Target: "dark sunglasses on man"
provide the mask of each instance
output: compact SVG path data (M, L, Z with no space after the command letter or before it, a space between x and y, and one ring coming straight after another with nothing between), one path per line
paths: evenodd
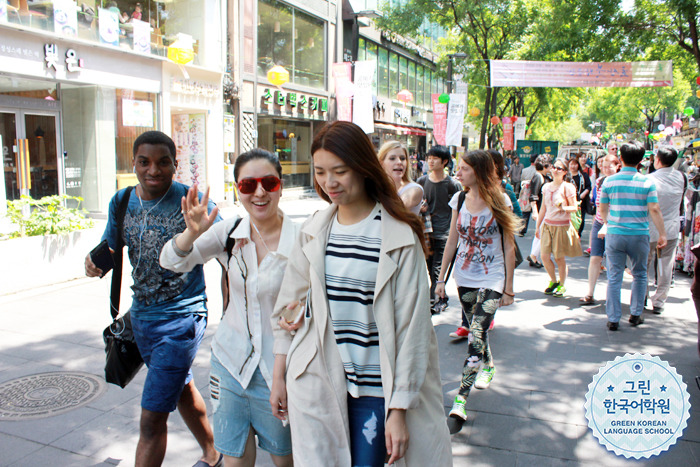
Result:
M281 186L281 181L278 177L271 175L259 178L245 178L239 181L237 185L239 192L243 194L253 194L257 189L259 183L263 189L268 192L275 192L279 190Z

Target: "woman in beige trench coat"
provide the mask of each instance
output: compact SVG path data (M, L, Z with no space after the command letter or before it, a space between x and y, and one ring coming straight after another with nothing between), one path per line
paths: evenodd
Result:
M298 467L328 465L344 467L352 466L348 406L348 383L332 322L326 286L326 256L329 236L335 217L340 224L353 224L361 221L379 207L381 211L381 239L374 292L374 317L378 331L381 386L385 411L384 421L387 459L391 465L421 466L452 466L450 439L445 420L439 370L437 343L429 313L428 284L422 247L422 222L406 210L391 183L379 164L370 141L358 126L345 122L334 122L320 131L312 146L316 189L321 197L334 204L312 216L304 224L288 265L272 318L275 339L274 352L276 356L271 399L273 413L283 419L287 414L291 425L294 463ZM295 305L307 300L300 323L290 327Z

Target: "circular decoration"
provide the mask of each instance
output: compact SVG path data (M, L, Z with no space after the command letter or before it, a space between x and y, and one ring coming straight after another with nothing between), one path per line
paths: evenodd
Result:
M50 372L21 377L0 384L0 420L7 421L16 421L45 418L67 412L87 404L100 397L105 390L106 385L103 379L92 374L80 372Z
M289 81L289 72L281 66L277 65L268 70L267 75L268 81L272 84L276 86L281 86Z
M649 135L649 131L647 129L645 132L644 130L644 135L647 136Z
M617 140L619 141L623 140L623 136L622 134L618 134L616 137Z
M700 90L696 90L696 97L700 98Z
M403 103L407 103L413 101L413 95L409 90L405 89L404 89L397 93L397 99Z
M526 135L530 135L532 134L532 130L528 129L526 132Z
M500 118L497 116L492 116L490 120L491 124L496 125L500 123Z
M288 139L294 139L296 137L295 133L291 132L288 137L290 138Z
M700 76L696 78L696 82L699 86L700 85Z
M694 115L694 110L692 107L688 107L684 109L684 113L686 116L690 116Z
M658 128L659 131L663 131L665 129L665 125L660 123L657 128Z
M690 400L686 385L673 367L658 357L647 354L628 354L619 357L602 367L589 385L585 403L586 416L589 428L602 445L619 456L632 457L636 459L649 458L668 450L682 434L690 414Z
M480 114L480 109L476 107L474 107L470 109L469 114L472 117L478 117Z
M444 104L448 103L450 99L448 94L444 93L442 94L440 94L438 98L438 102Z
M672 126L677 129L680 130L682 127L682 122L680 119L676 119L672 122Z

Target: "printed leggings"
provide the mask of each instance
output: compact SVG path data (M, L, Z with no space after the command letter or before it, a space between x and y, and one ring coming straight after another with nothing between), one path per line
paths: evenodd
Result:
M479 289L463 287L458 287L458 292L462 308L462 325L470 330L468 341L468 355L464 364L460 386L459 394L466 397L469 393L482 366L492 366L492 356L488 340L488 329L492 322L502 294L492 290L483 288Z

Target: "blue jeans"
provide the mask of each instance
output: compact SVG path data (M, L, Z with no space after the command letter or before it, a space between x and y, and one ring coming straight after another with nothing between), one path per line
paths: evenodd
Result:
M619 322L622 314L621 307L621 289L624 271L628 257L633 279L630 304L630 314L638 316L642 315L647 285L647 260L649 252L649 235L632 235L607 234L605 241L605 253L607 260L607 270L608 282L606 302L606 313L610 322Z
M192 381L191 367L206 329L207 319L204 315L184 314L169 319L153 321L143 320L132 317L132 325L135 339L142 357L148 369L143 391L141 406L147 410L159 413L168 413L175 410L185 385Z
M385 428L385 402L383 398L375 397L363 397L355 398L347 394L351 453L352 467L383 467L386 459Z

